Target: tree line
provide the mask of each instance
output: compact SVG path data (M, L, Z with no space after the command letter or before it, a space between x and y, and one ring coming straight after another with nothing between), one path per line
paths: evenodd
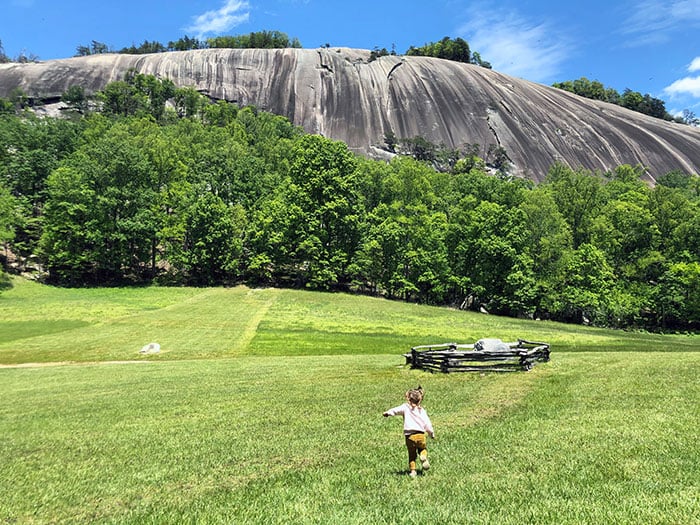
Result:
M439 41L427 43L420 47L410 46L406 53L409 56L425 56L473 64L490 69L492 67L490 63L482 59L480 53L471 51L468 42L463 39L458 37L454 39L446 36Z
M554 87L591 99L615 104L653 117L685 124L698 125L700 122L690 110L685 110L682 116L674 116L668 113L663 100L626 88L621 94L613 88L607 87L597 80L592 81L584 77L576 80L553 83Z
M39 118L8 103L0 117L0 239L5 267L15 271L33 265L46 282L62 286L94 286L154 283L203 286L242 283L257 285L350 291L430 304L483 308L493 313L619 327L694 329L700 327L700 178L695 174L669 172L653 188L639 180L644 168L623 165L605 174L555 164L539 185L488 167L488 145L469 145L450 153L454 161L435 166L435 160L418 158L397 138L397 154L391 162L373 161L352 154L345 144L305 133L284 118L222 101L212 102L191 88L174 88L169 81L132 72L124 80L107 85L97 99L72 103L72 118Z
M0 42L0 64L13 62L20 63L25 63L34 62L38 61L39 57L32 53L28 53L23 50L18 55L13 58L6 54L1 39Z
M113 52L124 54L142 54L159 53L173 51L185 51L197 49L220 48L247 49L247 48L264 49L291 48L301 48L302 46L298 38L294 37L290 38L286 33L275 30L265 30L241 35L222 35L201 40L195 37L184 36L175 41L170 41L166 44L155 41L144 40L144 42L137 46L133 44L115 51L105 43L93 40L90 45L79 45L76 49L76 56L83 56Z

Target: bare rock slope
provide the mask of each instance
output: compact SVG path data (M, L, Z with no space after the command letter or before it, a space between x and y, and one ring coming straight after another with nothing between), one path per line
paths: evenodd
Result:
M700 129L659 120L613 105L586 99L549 87L471 65L431 58L386 56L369 63L369 51L343 48L318 49L239 50L215 49L143 55L97 55L37 63L0 65L0 97L7 97L17 86L30 96L57 98L72 85L82 85L89 94L103 88L109 81L120 80L131 67L142 73L170 79L178 86L192 86L213 98L254 106L285 116L308 131L346 142L353 150L369 155L376 154L386 132L392 130L398 138L423 137L435 143L456 147L476 143L486 147L492 143L504 147L517 174L540 181L554 161L562 161L575 168L605 170L624 164L648 166L650 180L675 168L694 173L700 172Z

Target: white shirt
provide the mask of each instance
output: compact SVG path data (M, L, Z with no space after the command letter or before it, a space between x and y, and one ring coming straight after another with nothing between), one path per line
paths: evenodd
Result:
M420 406L411 406L408 402L388 410L386 413L389 416L402 415L404 424L404 434L409 435L416 432L427 432L430 436L434 436L434 431L429 417L425 409Z

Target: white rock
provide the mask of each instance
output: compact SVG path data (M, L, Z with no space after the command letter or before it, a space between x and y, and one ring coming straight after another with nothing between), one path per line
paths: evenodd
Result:
M142 347L140 351L141 354L155 354L160 352L160 344L155 342L152 342Z

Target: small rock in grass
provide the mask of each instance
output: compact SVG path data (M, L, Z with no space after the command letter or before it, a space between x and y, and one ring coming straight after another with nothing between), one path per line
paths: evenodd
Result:
M160 352L160 346L158 343L152 342L142 347L140 351L141 354L155 354Z

